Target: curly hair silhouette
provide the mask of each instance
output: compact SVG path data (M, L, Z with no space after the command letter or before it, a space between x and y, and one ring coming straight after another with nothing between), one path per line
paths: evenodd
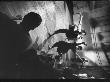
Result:
M34 12L32 12L28 13L28 14L24 16L23 20L20 24L24 27L26 31L32 30L39 26L41 24L42 20L41 16L38 14Z

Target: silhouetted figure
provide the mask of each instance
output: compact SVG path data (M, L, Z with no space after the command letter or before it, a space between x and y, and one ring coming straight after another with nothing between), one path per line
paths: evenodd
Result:
M42 20L39 14L32 12L31 12L24 16L23 20L19 25L14 21L11 19L6 15L0 12L0 78L50 78L48 77L53 75L49 75L49 68L47 67L41 63L40 62L38 56L33 54L37 54L36 53L34 49L32 49L32 41L29 34L29 31L34 29L40 25L42 21ZM19 69L19 74L18 72Z
M48 65L41 63L37 55L37 52L32 48L32 44L30 44L24 52L25 53L21 54L21 56L22 60L26 58L27 56L27 60L22 62L25 63L24 68L25 70L22 76L22 77L27 78L50 78L54 76L52 76L53 70L52 69L48 67ZM28 13L28 14L24 16L23 20L20 24L24 29L25 33L27 33L28 37L30 37L29 32L31 30L33 30L41 24L42 20L39 14L37 14L35 13L32 12ZM40 55L39 57L41 57ZM30 63L29 61L30 59Z
M10 19L8 16L0 12L0 39L1 37L0 44L0 78L15 78L16 76L16 71L17 73L16 66L16 57L18 53L19 50L17 49L16 42L15 42L17 37L16 34L18 31L18 25L16 24L17 23L11 20Z
M36 13L32 12L28 13L28 14L24 16L23 20L20 24L22 28L22 30L23 30L26 35L27 33L27 37L30 38L31 41L31 39L29 33L30 30L33 30L41 24L42 20L40 15ZM32 46L32 44L30 44L28 48L31 48Z
M35 65L31 63L33 63L33 57L35 60L35 57L37 61L38 60L37 62L39 63L39 60L37 56L35 56L37 52L34 50L32 46L33 46L33 43L29 33L30 30L33 30L39 26L42 21L42 20L39 14L32 12L28 13L28 14L24 16L23 21L20 23L18 31L16 35L17 35L16 37L16 41L14 42L18 42L16 44L18 51L19 49L18 53L19 52L17 61L18 67L23 68L20 70L24 69L24 70L21 75L21 78L24 78L22 77L26 78L33 77L31 76L32 74L32 70L34 70L36 69L33 69L33 65ZM28 69L29 68L31 69Z

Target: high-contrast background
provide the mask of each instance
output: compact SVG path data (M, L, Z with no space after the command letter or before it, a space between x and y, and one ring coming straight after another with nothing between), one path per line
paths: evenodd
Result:
M52 34L55 30L62 29L68 29L70 23L71 24L78 24L80 19L80 16L77 14L75 13L81 13L82 17L81 25L79 26L80 30L81 28L85 30L87 33L87 35L81 40L78 41L81 42L83 41L87 43L87 46L83 46L84 50L79 52L79 55L88 59L90 61L84 64L87 66L109 66L110 62L110 38L109 40L110 34L110 26L109 22L110 20L109 13L110 5L110 1L73 1L73 9L74 15L73 13L73 18L71 18L71 14L69 10L68 5L63 1L22 1L12 1L10 2L0 2L0 12L4 13L10 17L12 19L16 17L17 15L21 15L23 18L27 13L31 12L35 12L40 14L42 18L42 22L39 27L29 32L34 44L33 46L36 50L37 49L39 45L41 48L40 50L48 51L48 45L51 46L56 42L60 41L65 39L65 35L60 33L56 35L55 35L46 43L44 47L42 47L42 45L44 41L48 36L48 33ZM52 49L49 53L57 54L56 49ZM17 20L15 21L19 24L22 20Z

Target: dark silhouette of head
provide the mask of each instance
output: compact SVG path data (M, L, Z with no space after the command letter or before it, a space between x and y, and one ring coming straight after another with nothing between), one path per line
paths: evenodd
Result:
M28 31L33 30L41 24L42 20L40 15L36 13L32 12L28 13L28 14L24 16L23 21L20 23L26 31Z

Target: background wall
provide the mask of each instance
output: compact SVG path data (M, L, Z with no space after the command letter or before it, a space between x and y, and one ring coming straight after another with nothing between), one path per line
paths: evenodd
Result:
M109 37L106 36L109 36L109 32L103 31L102 30L102 29L106 30L104 29L109 30L106 28L109 28L109 14L107 15L108 12L106 11L109 11L109 6L110 2L106 1L88 1L90 2L84 1L73 1L74 7L74 12L77 13L82 12L83 17L82 24L82 29L86 29L84 30L88 33L87 34L83 39L83 42L84 40L87 44L87 47L84 47L84 50L79 54L83 57L85 57L90 60L89 61L89 62L84 65L95 66L95 65L102 66L108 66L109 64L109 55L108 57L106 50L107 52L107 47L109 43ZM104 44L106 45L103 45ZM83 53L83 56L82 55Z
M89 63L84 64L92 66L96 65L103 66L107 66L109 65L110 57L110 50L109 43L110 45L109 32L109 19L109 12L110 6L109 8L110 2L106 1L89 1L91 2L83 1L73 1L74 6L73 10L75 14L76 13L81 12L83 17L82 21L82 25L81 28L86 30L87 34L83 39L84 40L81 40L86 42L88 46L84 48L83 53L82 51L78 52L80 53L80 56L85 57L90 60ZM40 14L43 20L40 26L32 31L30 31L30 34L34 44L34 48L38 49L38 46L41 46L41 49L45 51L49 50L48 49L48 45L54 45L52 44L60 40L64 40L65 36L64 34L58 34L51 38L46 44L44 48L42 48L42 45L44 41L48 36L48 33L52 33L56 30L65 28L66 29L67 29L69 24L71 24L70 16L67 5L62 1L23 1L13 1L11 2L0 2L0 12L2 12L6 14L11 18L13 18L17 15L19 15L19 14L23 16L28 13L32 11ZM77 16L72 19L76 22L80 19L75 19L79 17ZM54 49L49 53L52 53L56 50ZM21 21L17 21L18 25ZM93 20L92 19L93 25L91 22L91 17ZM96 24L97 25L93 26L95 22Z

